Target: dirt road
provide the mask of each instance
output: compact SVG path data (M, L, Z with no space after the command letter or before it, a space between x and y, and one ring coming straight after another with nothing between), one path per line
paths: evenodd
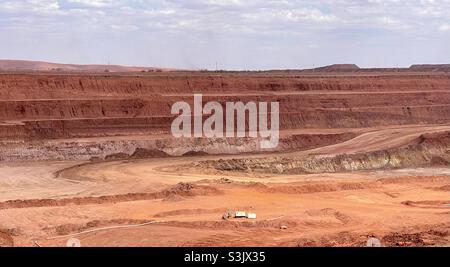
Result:
M364 171L347 173L294 175L280 174L255 175L243 174L216 174L184 171L177 167L199 161L226 159L239 157L260 158L265 155L216 156L210 156L116 161L84 164L80 162L26 163L2 164L1 168L2 194L0 226L8 232L16 245L33 246L37 241L39 245L63 246L70 235L89 230L95 231L77 235L84 246L123 245L149 246L208 245L273 245L302 246L329 245L360 246L370 236L377 236L386 245L416 246L449 244L449 230L450 226L448 188L450 184L450 169L442 168ZM277 156L366 152L400 146L405 144L425 133L450 130L450 126L402 126L364 131L355 138L342 143L301 152L273 154ZM228 209L252 211L258 214L257 220L221 220L221 214ZM157 194L182 182L191 184L196 189L165 194ZM144 226L128 227L124 226L144 223ZM57 199L52 203L43 199ZM22 201L7 202L14 198ZM140 192L145 195L129 195ZM62 238L47 239L58 236Z

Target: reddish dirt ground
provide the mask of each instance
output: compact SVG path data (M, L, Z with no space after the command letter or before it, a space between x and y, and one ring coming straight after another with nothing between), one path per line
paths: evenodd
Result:
M365 246L368 237L377 237L384 246L450 246L450 74L437 72L397 73L392 72L344 73L203 73L173 72L137 74L91 74L7 73L0 76L0 246L64 246L70 237L78 238L83 246ZM254 140L181 140L170 137L170 106L181 99L192 103L192 92L203 92L205 101L280 101L281 138L279 148L269 151L256 150ZM241 210L258 214L256 219L221 219L226 210Z

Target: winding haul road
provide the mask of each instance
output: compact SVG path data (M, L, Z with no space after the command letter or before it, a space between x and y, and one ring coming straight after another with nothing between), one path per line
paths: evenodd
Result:
M0 165L0 180L3 184L0 194L0 201L20 199L62 198L73 197L98 196L116 194L124 194L134 192L142 192L157 191L180 182L189 182L204 179L211 179L223 177L208 173L194 172L187 172L177 166L190 164L197 161L242 158L259 158L279 156L287 157L317 154L329 155L334 154L367 152L386 149L404 145L412 141L422 134L435 132L450 131L450 125L412 125L406 126L388 127L380 129L354 129L360 134L356 137L344 142L305 151L293 152L275 152L268 154L227 155L214 155L190 157L156 158L137 160L114 161L83 164L85 162L50 162L44 165L40 163L4 163ZM279 175L268 175L264 177L252 177L248 175L233 176L232 178L241 181L278 182L289 182L305 180L305 176ZM60 174L55 176L56 171Z
M79 168L71 169L62 173L61 177L66 179L87 180L97 180L103 177L115 177L115 182L120 182L122 188L129 190L141 188L150 188L153 186L158 189L168 185L175 184L179 182L189 182L204 179L214 179L211 173L203 174L201 170L198 170L194 173L188 172L184 172L182 167L178 168L178 166L188 165L197 161L227 159L252 158L259 158L280 156L285 157L299 156L317 154L323 155L361 153L387 149L397 147L408 144L421 135L427 133L450 131L450 125L422 126L404 126L392 127L367 131L350 140L340 143L309 150L297 152L276 152L269 154L227 155L215 155L192 157L180 157L157 159L147 159L132 161L124 161L90 164ZM242 177L236 176L232 178L242 181L256 181L263 182L265 181L278 182L286 181L293 182L292 175L278 175L275 177L268 175L264 178L244 175ZM304 177L298 176L301 181ZM289 176L291 179L284 179Z
M129 160L89 163L82 162L12 163L0 165L0 180L2 184L0 195L0 204L13 199L30 200L33 206L24 208L17 204L11 208L0 210L0 229L21 229L21 234L13 238L6 236L14 245L31 246L37 244L45 246L64 246L67 238L74 233L84 246L185 246L206 246L234 245L238 246L275 245L295 246L308 244L325 245L363 245L367 234L379 236L393 236L389 242L400 242L406 228L415 230L418 236L430 239L425 245L450 245L448 233L450 226L447 207L448 193L445 189L450 183L450 169L390 170L327 174L295 175L272 175L255 176L243 173L230 175L231 184L218 184L210 181L224 177L223 173L204 173L200 170L186 170L183 166L197 161L240 158L260 158L276 156L284 157L317 154L332 154L370 152L405 145L424 133L450 131L450 125L437 125L419 126L411 125L373 129L354 129L359 135L352 139L341 143L300 152L277 152L269 154L231 155L217 155ZM124 194L140 192L157 192L181 182L201 182L217 189L221 193L185 198L178 196L166 199L120 199ZM251 210L259 215L250 228L244 221L221 222L221 213L229 208ZM90 197L91 201L85 204L64 203L39 205L40 200L49 198L62 200ZM268 188L249 185L248 181L265 183ZM116 201L103 201L102 196L118 197ZM289 230L280 230L280 225L287 225ZM438 234L430 236L430 229Z

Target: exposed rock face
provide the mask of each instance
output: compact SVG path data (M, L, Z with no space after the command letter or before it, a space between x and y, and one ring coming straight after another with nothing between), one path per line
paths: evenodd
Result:
M160 150L170 155L181 155L190 151L197 152L201 151L210 154L252 152L258 151L258 140L174 140L170 138L170 126L174 116L170 113L172 104L181 100L192 104L194 92L203 93L203 101L233 102L264 101L278 101L280 105L280 126L282 130L298 129L375 127L389 125L424 124L438 124L450 122L450 76L446 74L418 73L382 74L378 73L334 75L322 73L304 75L295 72L267 73L185 73L181 72L140 75L94 74L0 74L0 141L2 145L0 157L4 160L30 159L88 159L92 157L104 158L119 153L131 155L139 148ZM313 135L287 137L281 142L279 150L305 149L340 141L345 138ZM144 136L153 138L137 138Z
M450 132L422 135L409 145L388 150L378 151L368 153L350 154L345 154L326 156L320 156L294 157L287 158L281 157L271 157L259 159L235 159L229 160L207 161L196 163L196 166L211 167L217 170L226 171L243 171L299 174L310 173L329 173L349 171L399 168L410 167L443 166L450 166Z
M234 154L255 152L259 150L258 139L248 138L225 138L217 139L195 138L178 139L166 138L116 139L109 140L87 139L82 141L68 140L16 141L0 142L0 161L11 161L52 160L89 160L95 158L103 160L117 160L131 158L165 157L168 156L195 156L209 154ZM356 136L354 133L343 133L341 134L327 134L295 135L289 136L280 140L280 144L274 151L304 150L348 140Z
M82 99L124 97L134 97L149 96L154 97L159 94L180 93L190 94L194 92L213 93L229 93L233 92L244 93L256 93L264 91L281 92L285 91L296 92L305 92L321 90L326 91L375 91L381 92L404 91L427 91L439 89L443 90L449 88L450 82L447 74L434 74L430 73L416 74L385 74L325 75L318 73L314 75L297 75L293 74L275 75L251 73L247 74L216 74L169 73L157 75L75 75L62 74L58 75L0 74L0 96L2 100L31 100Z
M179 74L155 76L73 75L27 75L0 75L0 139L22 138L34 138L38 139L98 136L114 136L124 134L168 132L173 117L170 110L172 104L180 100L192 102L192 93L196 92L220 94L218 96L204 95L204 101L218 101L222 103L226 101L280 101L280 111L281 129L314 128L363 127L398 124L423 124L442 123L450 121L450 80L448 75L384 75L326 76L297 76L291 75L283 77L251 74L229 75L190 75L189 77Z

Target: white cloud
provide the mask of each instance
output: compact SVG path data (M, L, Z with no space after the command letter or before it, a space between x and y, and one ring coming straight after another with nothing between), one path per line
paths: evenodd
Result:
M450 31L450 24L442 24L438 29L441 31L445 32L446 31Z
M298 9L291 11L286 11L286 13L285 14L288 20L291 20L296 22L301 21L324 22L333 22L337 20L336 16L332 14L325 14L321 11L317 9L310 9L304 8L302 9Z
M155 51L167 51L176 56L179 50L187 51L182 57L193 58L187 63L201 61L204 54L222 55L228 60L234 57L222 52L232 48L240 58L244 58L253 51L267 51L267 46L275 54L281 54L308 48L312 43L319 46L313 50L318 53L327 47L328 42L342 47L369 46L376 41L378 47L389 47L393 41L414 43L418 40L433 40L437 47L447 40L438 39L448 35L438 33L450 30L450 0L251 0L49 0L0 0L0 33L11 37L0 44L0 51L16 51L19 55L27 48L19 48L13 41L21 42L25 45L29 39L37 40L43 43L59 45L64 40L74 40L71 44L74 50L78 49L91 58L97 58L102 53L87 45L86 51L76 41L81 43L85 39L108 47L112 46L125 47L135 46L134 42L151 43ZM43 50L42 53L51 54L59 50L64 51L62 44L59 48ZM211 44L204 47L188 46L201 42ZM163 53L154 56L164 61ZM130 55L120 51L115 51L117 55ZM135 56L134 61L142 60L143 56ZM262 60L265 56L257 55L255 60ZM6 52L0 52L0 57L7 57ZM143 48L142 54L151 54ZM36 49L30 46L28 50ZM307 58L310 54L302 55Z
M110 25L110 26L113 30L120 31L135 31L139 29L137 26L133 25Z
M59 9L59 5L58 1L54 0L21 0L17 1L6 1L0 2L0 12L5 12L16 13L21 14L19 13L29 11L33 11L37 13L55 11Z
M68 3L75 4L79 4L88 7L108 7L113 5L115 1L111 0L67 0Z
M326 14L319 10L314 8L299 8L295 9L264 9L257 11L250 10L240 16L246 20L250 23L263 23L269 27L274 24L285 22L286 23L297 24L299 25L313 23L313 24L320 23L324 23L335 22L339 20L334 14Z

